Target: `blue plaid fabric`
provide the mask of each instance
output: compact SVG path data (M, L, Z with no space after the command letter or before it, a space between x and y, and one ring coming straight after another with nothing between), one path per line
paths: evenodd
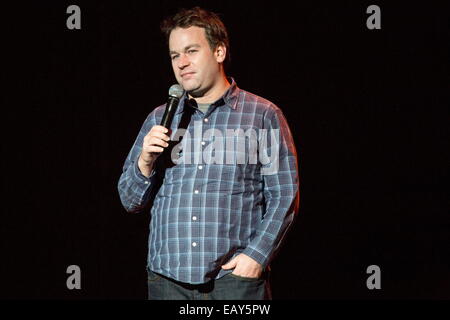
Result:
M181 282L196 284L204 283L213 278L219 278L233 270L222 270L220 266L238 254L243 253L254 259L265 268L274 256L299 207L299 180L296 149L288 124L281 110L271 102L238 88L234 80L230 78L232 84L223 97L210 106L206 113L202 113L185 95L181 100L171 126L171 139L176 144L170 154L179 158L171 158L171 164L167 165L162 159L148 178L142 175L137 165L144 137L154 125L160 124L166 105L159 106L148 115L126 159L118 184L118 189L122 204L128 212L136 213L150 207L151 214L149 240L148 269ZM247 132L279 131L279 142L276 148L268 133L266 150L261 150L262 143L258 143L256 150L252 147L248 136L237 135L225 136L226 129L237 132L237 128ZM251 155L263 152L270 156L276 152L278 164L274 166L274 161L250 161ZM183 138L177 138L183 119L188 111L189 117ZM240 140L246 148L235 147L235 152L231 152L224 146L237 145ZM246 159L245 164L238 159Z

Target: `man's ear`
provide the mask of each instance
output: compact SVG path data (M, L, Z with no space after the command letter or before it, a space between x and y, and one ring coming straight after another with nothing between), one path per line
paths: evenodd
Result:
M215 53L216 61L219 63L223 63L226 57L227 51L226 53L226 48L223 44L219 44L216 48Z

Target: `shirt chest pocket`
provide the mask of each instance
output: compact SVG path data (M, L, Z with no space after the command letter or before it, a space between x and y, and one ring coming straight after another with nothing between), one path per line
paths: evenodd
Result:
M214 164L209 166L207 178L205 181L208 185L210 190L213 190L222 193L235 194L240 193L251 192L257 185L261 183L260 167L256 165L243 164L231 165L218 165Z
M209 137L209 139L205 139L202 151L202 158L205 164L214 164L234 166L237 165L241 166L258 164L258 159L259 155L258 150L258 140L256 135L247 136L241 135L237 136L234 135L230 136Z

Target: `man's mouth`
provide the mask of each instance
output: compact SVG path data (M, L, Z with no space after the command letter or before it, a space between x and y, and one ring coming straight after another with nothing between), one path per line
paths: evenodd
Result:
M181 74L182 79L183 78L192 76L196 73L194 72L189 72Z

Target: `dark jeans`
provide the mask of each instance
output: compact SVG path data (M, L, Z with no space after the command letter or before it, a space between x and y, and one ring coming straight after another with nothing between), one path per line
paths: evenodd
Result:
M148 299L151 300L267 300L271 299L271 294L269 276L269 272L263 273L262 277L257 279L240 277L230 273L219 279L215 279L203 284L191 284L179 282L149 270L148 273Z

